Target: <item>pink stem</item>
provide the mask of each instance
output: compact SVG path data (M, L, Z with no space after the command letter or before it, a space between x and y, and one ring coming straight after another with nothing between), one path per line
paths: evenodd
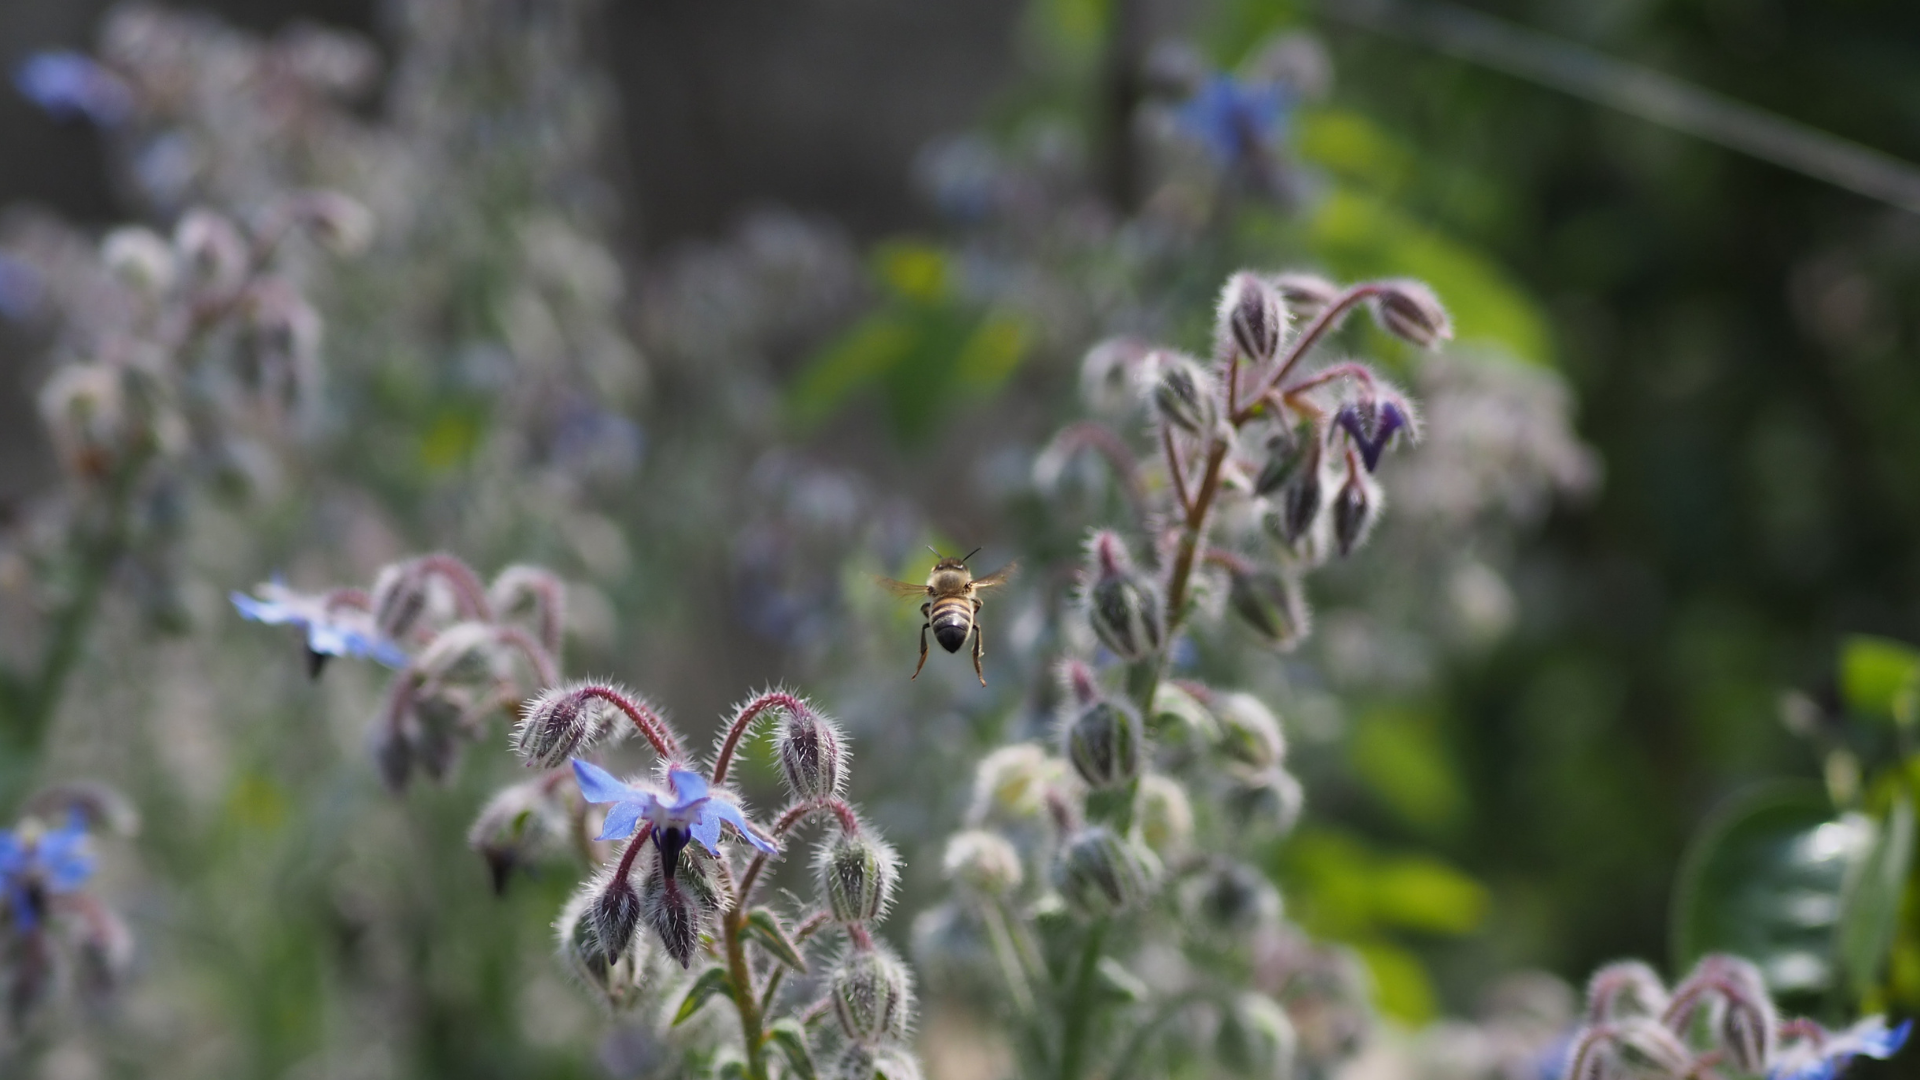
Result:
M629 699L606 685L589 685L575 692L581 698L597 698L608 702L620 709L630 718L649 741L659 756L670 761L677 760L680 755L678 743L668 726L643 703Z
M762 694L743 707L731 725L716 758L711 780L713 785L718 786L724 783L735 750L754 721L768 709L777 706L797 715L810 715L811 711L803 700L792 694L776 690Z
M1291 344L1272 376L1267 379L1252 403L1245 409L1232 411L1230 421L1237 427L1251 417L1251 409L1281 384L1291 371L1317 342L1342 321L1353 306L1384 291L1380 285L1372 283L1361 283L1348 288L1317 315Z

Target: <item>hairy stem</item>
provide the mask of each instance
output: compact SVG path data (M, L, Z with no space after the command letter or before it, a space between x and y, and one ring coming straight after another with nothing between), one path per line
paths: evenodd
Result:
M742 708L729 728L717 756L712 774L712 784L716 786L723 784L738 745L754 722L771 708L779 707L796 714L802 714L810 712L805 702L795 695L782 691L770 691L755 698Z

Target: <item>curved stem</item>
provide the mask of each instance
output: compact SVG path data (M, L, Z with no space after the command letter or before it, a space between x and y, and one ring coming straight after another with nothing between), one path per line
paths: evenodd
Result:
M1191 514L1193 504L1188 492L1185 474L1185 464L1181 459L1169 424L1161 424L1161 442L1173 488L1183 515Z
M1273 374L1266 379L1246 408L1233 411L1229 418L1234 427L1240 426L1253 416L1252 410L1260 404L1268 393L1278 388L1291 371L1317 342L1340 323L1355 305L1382 292L1382 287L1374 283L1361 283L1349 287L1317 315L1289 346Z
M723 784L738 745L754 722L770 708L778 706L797 714L810 714L811 710L804 701L797 696L784 691L774 690L762 694L743 706L730 726L717 755L711 779L712 784L716 786Z
M860 832L858 821L851 807L840 798L798 804L785 811L775 824L773 832L776 837L783 836L807 818L819 812L826 811L836 815L844 832L851 834ZM735 895L734 911L744 911L749 905L752 891L770 856L763 852L757 854L742 878Z
M675 760L681 755L678 743L671 730L659 716L643 702L629 698L611 687L596 684L583 687L575 693L582 698L595 698L609 702L626 714L652 745L662 759Z
M559 674L556 663L550 652L530 634L516 626L498 624L492 627L496 640L515 648L525 657L534 671L538 686L549 686L559 681Z
M462 616L487 622L493 622L491 605L487 598L485 588L476 574L462 559L447 553L433 553L418 557L415 564L422 577L439 577L453 589Z
M1132 453L1124 440L1110 429L1099 423L1086 421L1069 425L1058 433L1052 443L1066 455L1084 448L1095 450L1107 463L1121 484L1123 491L1138 517L1144 514L1145 498Z

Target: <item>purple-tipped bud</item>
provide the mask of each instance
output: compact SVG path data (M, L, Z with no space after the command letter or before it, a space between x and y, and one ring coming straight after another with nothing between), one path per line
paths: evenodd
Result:
M468 844L487 861L496 893L503 893L514 870L529 864L542 852L564 837L567 823L565 815L555 798L553 786L543 777L506 787L496 793L477 815L468 833Z
M957 833L948 841L942 863L945 877L981 894L992 897L1005 896L1019 888L1024 876L1023 866L1017 851L1005 837L991 831L975 829Z
M1449 318L1432 290L1421 282L1403 279L1378 282L1383 291L1373 299L1372 308L1375 319L1383 329L1421 348L1430 348L1441 341L1451 339L1453 333Z
M1233 760L1257 770L1276 768L1285 760L1286 744L1278 720L1270 709L1256 697L1248 693L1234 692L1215 695L1211 704L1220 726L1219 751Z
M1119 700L1097 698L1089 702L1075 705L1062 727L1062 752L1085 782L1094 789L1112 788L1126 783L1139 775L1144 737L1141 720L1131 705Z
M1098 918L1132 906L1147 897L1158 876L1158 859L1102 825L1087 826L1068 838L1054 858L1054 882L1068 905L1083 916Z
M630 947L642 914L643 902L626 875L615 874L601 885L586 915L592 925L595 940L608 964L616 962Z
M796 800L806 802L830 798L839 794L844 780L845 753L840 735L831 721L809 710L799 712L789 711L783 718L776 734L775 750L789 794Z
M1282 650L1293 649L1306 637L1310 624L1308 611L1299 582L1273 568L1257 567L1245 570L1235 569L1230 573L1228 601L1233 610L1257 633L1270 644Z
M1263 518L1263 523L1270 535L1284 544L1295 545L1312 530L1323 506L1323 487L1321 478L1322 440L1317 437L1308 439L1304 459L1279 487L1271 508Z
M567 968L583 982L604 994L612 995L615 988L615 965L601 945L590 912L598 896L598 882L589 881L582 884L569 901L554 924L558 949Z
M1289 312L1296 317L1305 320L1312 320L1340 296L1342 290L1336 283L1310 273L1289 272L1274 276L1272 283Z
M548 689L527 704L512 735L512 746L530 767L553 768L628 730L624 715L610 702L590 692L598 684L576 683Z
M1216 1041L1216 1053L1221 1063L1236 1075L1257 1078L1285 1078L1293 1075L1298 1038L1288 1012L1271 998L1263 994L1248 992L1236 995L1231 1006L1223 1011Z
M1669 996L1663 982L1650 966L1638 960L1612 962L1600 968L1590 977L1586 992L1586 1018L1589 1023L1596 1024L1638 1016L1658 1017L1664 1013L1669 1003Z
M1658 1021L1650 1018L1633 1017L1615 1025L1613 1040L1613 1053L1616 1066L1624 1076L1636 1080L1664 1080L1690 1075L1695 1063L1695 1056L1680 1036Z
M904 1038L910 1026L913 1007L913 989L909 971L899 957L883 943L869 948L850 948L828 977L829 996L843 1032L849 1041L868 1045Z
M1277 352L1285 329L1287 314L1280 293L1268 282L1247 271L1231 275L1222 291L1218 307L1215 333L1216 357L1223 362L1231 361L1234 352L1256 362L1270 361Z
M409 670L396 675L389 685L380 714L371 726L369 737L369 749L383 782L390 791L397 793L405 790L416 762L412 735L417 729L417 696L419 685L416 676Z
M1272 829L1280 835L1287 835L1295 827L1304 808L1305 795L1303 786L1290 772L1277 768L1250 776L1236 776L1228 788L1226 803L1236 822L1244 829Z
M833 1064L830 1076L831 1080L922 1080L923 1074L918 1061L908 1049L895 1045L871 1046L855 1042L847 1046Z
M1382 499L1381 491L1364 472L1351 472L1335 497L1333 507L1334 536L1340 554L1344 557L1365 542L1378 518Z
M1342 405L1338 411L1335 422L1351 439L1368 472L1373 472L1385 450L1393 439L1404 430L1411 438L1416 432L1411 409L1403 403L1391 399L1377 400L1368 399Z
M819 891L833 917L843 923L864 922L880 918L890 903L898 880L898 856L891 846L863 831L855 834L841 832L824 841L818 848L815 865Z
M1161 645L1162 622L1160 600L1156 589L1145 576L1136 572L1123 541L1112 531L1100 530L1090 538L1086 593L1090 623L1102 642L1122 659L1135 662L1157 652Z
M1719 1020L1718 1040L1727 1052L1728 1058L1741 1072L1757 1074L1764 1072L1774 1055L1777 1043L1778 1016L1769 997L1763 994L1756 998L1730 998Z
M700 943L703 920L702 907L680 882L661 873L647 875L642 888L642 917L658 938L668 954L684 969L689 968Z
M1211 432L1217 417L1217 390L1212 378L1192 359L1181 355L1163 352L1155 354L1155 363L1150 366L1155 375L1150 394L1155 411L1167 424L1196 435L1203 435Z
M1255 492L1259 495L1269 495L1281 489L1307 468L1312 459L1312 445L1315 441L1312 426L1308 423L1288 424L1284 422L1266 438L1266 458L1254 482Z
M1172 778L1157 774L1148 774L1141 777L1135 809L1135 826L1139 838L1148 848L1164 858L1183 852L1192 841L1195 825L1192 803L1185 788Z
M371 593L372 607L376 625L383 636L395 640L403 639L418 623L427 610L430 598L427 576L423 573L419 559L384 566L377 576Z
M1183 891L1184 906L1196 924L1222 937L1247 941L1254 931L1277 924L1281 914L1280 893L1263 874L1250 866L1225 860L1215 863L1191 881Z

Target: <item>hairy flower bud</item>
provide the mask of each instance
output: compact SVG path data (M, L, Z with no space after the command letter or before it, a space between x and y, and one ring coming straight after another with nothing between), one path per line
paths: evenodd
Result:
M1081 398L1094 413L1120 413L1133 402L1132 391L1137 376L1136 370L1149 353L1149 347L1137 338L1117 337L1103 340L1092 347L1083 358L1080 371Z
M1021 859L1011 842L999 834L987 830L973 829L954 834L947 843L942 862L944 876L986 896L1004 896L1019 888L1024 875Z
M1417 440L1419 432L1416 415L1411 405L1395 398L1377 399L1369 398L1341 405L1334 422L1348 436L1369 472L1374 471L1384 451L1394 439L1404 433L1407 440Z
M1303 811L1305 798L1304 789L1297 778L1283 769L1275 768L1255 775L1235 777L1229 785L1225 802L1236 821L1244 828L1272 828L1282 836L1291 832Z
M1587 985L1587 1022L1598 1023L1618 1020L1633 1016L1659 1017L1668 1007L1669 996L1663 982L1650 966L1636 959L1607 964L1594 972Z
M1614 1060L1623 1075L1634 1080L1661 1080L1688 1075L1694 1064L1694 1056L1682 1039L1660 1022L1651 1018L1633 1017L1620 1022L1615 1029L1613 1041Z
M513 870L527 864L544 848L555 843L564 836L567 824L565 815L554 797L552 785L543 777L503 788L482 808L469 830L467 843L487 861L496 893L503 892Z
M1087 582L1085 592L1090 623L1102 642L1117 655L1128 661L1140 660L1160 650L1162 623L1160 596L1149 579L1135 571L1124 542L1112 531L1103 530L1095 532L1088 543Z
M1195 825L1192 805L1185 788L1173 778L1153 773L1141 776L1135 811L1135 826L1140 840L1152 851L1164 858L1184 851L1192 841Z
M1270 535L1284 544L1295 545L1311 531L1319 516L1323 503L1323 489L1321 477L1322 441L1318 436L1307 439L1305 454L1300 464L1276 490L1273 505L1263 518L1263 523Z
M602 882L586 915L592 925L595 942L609 964L616 962L631 944L642 914L642 902L639 894L625 875L615 874Z
M913 1006L913 990L908 969L898 956L884 944L876 944L871 948L852 948L845 953L828 977L829 996L843 1032L850 1041L869 1045L905 1036L910 1024Z
M1094 789L1112 788L1125 783L1139 775L1144 734L1137 712L1125 701L1101 698L1074 708L1062 729L1062 751L1083 780Z
M1351 472L1337 494L1333 506L1334 535L1340 554L1344 557L1365 542L1379 516L1382 495L1378 487L1364 472Z
M1254 482L1255 493L1264 496L1278 491L1299 475L1312 462L1315 437L1312 424L1308 422L1289 423L1284 420L1270 432L1265 441L1266 457Z
M1267 281L1247 272L1231 275L1222 291L1217 310L1215 336L1217 360L1230 363L1234 352L1256 362L1270 361L1277 352L1285 327L1287 315L1280 293Z
M1282 904L1279 892L1259 870L1243 864L1221 859L1189 882L1183 893L1184 906L1198 925L1225 938L1244 940L1254 931L1277 923L1281 914Z
M1211 432L1217 417L1217 391L1213 380L1193 359L1182 355L1162 352L1155 354L1155 362L1148 368L1155 373L1149 396L1156 412L1167 424L1196 435L1203 435Z
M177 268L171 247L158 235L149 229L137 226L126 226L114 230L102 240L101 257L108 270L140 291L156 294L167 291L175 280Z
M430 597L427 578L418 559L384 566L377 576L371 594L372 608L377 628L384 637L399 640L415 627L428 608Z
M847 1046L834 1063L830 1080L922 1080L923 1074L917 1060L909 1050L895 1045L871 1046L855 1042Z
M1294 1027L1285 1009L1265 994L1247 992L1239 994L1223 1012L1216 1042L1216 1052L1220 1062L1235 1074L1260 1080L1288 1080L1294 1073L1297 1039Z
M1064 775L1064 763L1052 757L1040 746L1028 742L998 748L982 759L976 768L969 820L977 824L992 820L1018 820L1035 816L1044 810L1047 790Z
M629 934L629 946L625 955L610 955L600 938L592 912L599 895L600 881L590 881L583 884L569 901L554 924L558 949L567 969L588 985L609 996L617 993L616 983L632 977L642 962L641 942L637 934ZM618 967L621 960L626 960L624 973Z
M840 833L820 844L815 862L819 890L834 918L844 924L878 919L890 904L898 876L898 857L893 847L863 832L855 834Z
M689 968L700 941L703 919L702 907L679 879L686 877L683 873L671 879L660 873L652 873L645 878L641 892L643 919L659 939L669 955L684 969Z
M174 248L194 282L217 293L228 293L241 286L247 271L247 245L238 228L223 214L204 208L196 208L182 215L174 231Z
M1257 567L1245 570L1235 569L1229 575L1229 605L1251 628L1270 644L1284 651L1296 647L1307 634L1311 623L1299 582L1273 568Z
M1299 272L1288 272L1274 276L1272 283L1290 313L1300 319L1311 320L1338 298L1342 291L1338 284L1316 275Z
M629 727L619 709L603 697L591 692L599 684L574 683L548 689L526 704L511 737L513 749L532 767L554 768L596 746L626 733Z
M1378 283L1383 290L1372 301L1372 309L1375 319L1383 329L1421 348L1430 348L1437 343L1452 338L1452 328L1447 314L1430 288L1421 282L1404 279L1396 279Z
M1278 766L1285 759L1286 745L1277 717L1258 697L1242 692L1216 694L1212 702L1212 709L1220 724L1219 751L1234 760L1257 770L1265 770Z
M134 941L131 930L117 914L102 905L94 904L90 908L76 945L76 981L82 994L96 1002L109 997L123 985L133 959Z
M839 733L830 721L810 710L788 711L777 728L775 751L789 795L797 801L811 801L830 798L838 794L844 781L845 750Z
M1158 877L1158 861L1152 854L1128 842L1102 824L1084 828L1067 839L1055 857L1054 872L1055 884L1067 904L1084 916L1098 917L1130 907L1147 896Z

